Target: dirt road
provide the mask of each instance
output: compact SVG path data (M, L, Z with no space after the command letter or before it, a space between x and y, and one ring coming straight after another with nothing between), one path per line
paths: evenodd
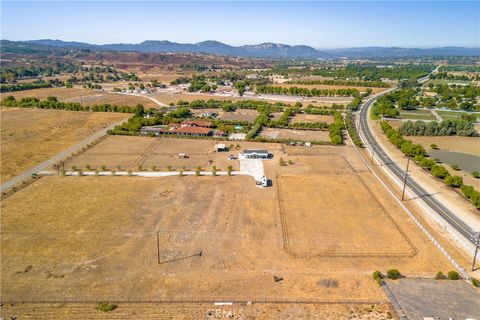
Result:
M0 192L3 192L28 179L35 173L45 170L54 164L65 159L67 157L90 144L106 134L108 130L112 129L117 125L119 125L128 120L124 119L98 131L84 140L63 151L38 165L32 168L27 170L6 182L0 185Z

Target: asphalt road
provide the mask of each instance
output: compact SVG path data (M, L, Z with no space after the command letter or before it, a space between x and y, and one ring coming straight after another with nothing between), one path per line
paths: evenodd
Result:
M31 177L33 173L38 173L39 171L43 171L54 164L59 162L65 159L72 154L82 149L82 148L95 141L102 136L106 135L107 131L111 129L115 126L127 121L127 119L120 121L98 131L84 140L76 144L64 151L58 154L33 168L27 170L16 176L10 180L4 183L0 187L0 192L7 190L14 186L19 184L23 181L27 180Z
M465 223L460 219L449 209L432 196L409 176L407 179L407 186L428 206L439 215L461 234L469 241L473 243L472 238L474 230L473 230ZM402 181L403 181L405 177L404 168L400 168L386 153L376 141L368 125L368 116L370 107L376 98L380 97L383 93L369 100L361 106L360 115L359 127L357 130L362 131L367 143L374 151L375 155L383 164L387 166L394 175Z

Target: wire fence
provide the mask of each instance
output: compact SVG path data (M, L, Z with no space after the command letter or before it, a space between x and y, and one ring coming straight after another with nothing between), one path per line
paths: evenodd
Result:
M245 304L324 304L359 305L390 304L389 300L371 299L294 299L272 298L262 297L264 298L241 298L223 297L201 298L160 298L156 299L152 298L144 299L140 298L122 297L98 297L94 298L90 297L53 297L51 298L12 298L2 299L0 303L5 304L93 304L97 304L105 302L121 304L209 304L222 303Z

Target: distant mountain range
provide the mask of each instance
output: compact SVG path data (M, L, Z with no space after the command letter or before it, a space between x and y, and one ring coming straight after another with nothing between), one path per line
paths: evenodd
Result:
M79 42L68 42L60 40L43 39L39 40L17 41L1 40L2 46L7 45L14 45L27 47L31 45L45 49L51 48L74 49L79 49L97 51L119 51L152 52L171 52L200 53L247 57L270 58L294 58L309 59L350 58L389 58L412 57L439 56L480 56L480 48L452 47L444 47L424 49L412 48L386 47L364 47L340 49L318 50L312 47L304 45L291 45L272 43L263 43L254 45L232 46L216 41L209 40L193 44L162 41L149 40L136 44L126 44L122 43L112 44L97 45Z

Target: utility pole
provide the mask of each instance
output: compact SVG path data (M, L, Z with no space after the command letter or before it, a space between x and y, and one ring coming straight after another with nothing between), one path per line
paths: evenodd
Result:
M372 154L371 161L371 165L373 165L374 158L375 152L375 148L373 144L372 145Z
M477 270L475 269L476 259L479 247L480 247L480 231L476 232L475 232L471 239L472 239L474 243L476 248L475 249L474 257L473 258L472 271L473 271Z
M159 233L158 230L156 234L157 236L157 258L158 264L162 263L160 261L160 256L159 241Z
M404 200L405 191L406 187L406 184L408 176L408 172L410 159L410 155L409 155L407 160L407 164L405 173L403 189L402 194L402 203Z

